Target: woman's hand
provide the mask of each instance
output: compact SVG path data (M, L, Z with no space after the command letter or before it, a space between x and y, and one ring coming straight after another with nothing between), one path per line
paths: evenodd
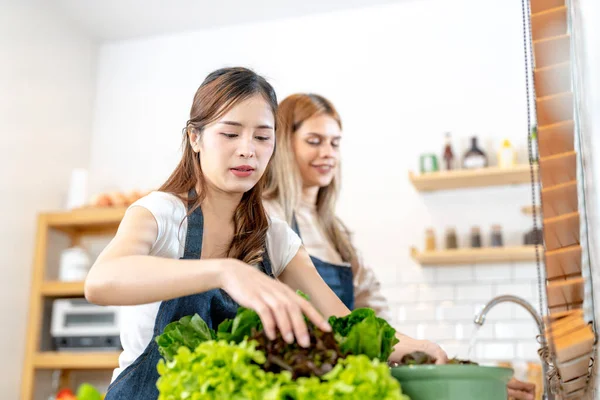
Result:
M418 340L402 334L396 334L396 335L400 342L395 345L393 353L389 356L389 361L396 362L400 362L403 356L413 352L420 351L428 354L436 360L436 364L446 364L448 360L446 352L437 344L426 340Z
M255 310L261 319L266 335L273 341L276 337L276 328L278 328L286 342L292 343L295 337L301 346L306 347L310 345L308 330L304 318L304 314L319 328L324 331L332 331L326 319L305 299L295 293L291 288L275 279L269 277L254 267L234 259L225 259L221 270L220 287L224 290L240 305Z
M518 380L513 377L508 383L507 387L508 391L508 397L517 400L535 400L535 392L536 388L535 384L527 382L522 382Z

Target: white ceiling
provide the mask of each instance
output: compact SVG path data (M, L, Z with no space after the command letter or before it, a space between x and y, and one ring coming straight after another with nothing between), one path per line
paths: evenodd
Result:
M72 22L93 38L104 41L119 40L148 36L212 28L220 26L292 17L324 12L398 2L404 0L211 0L54 0L45 4L53 6L57 12Z

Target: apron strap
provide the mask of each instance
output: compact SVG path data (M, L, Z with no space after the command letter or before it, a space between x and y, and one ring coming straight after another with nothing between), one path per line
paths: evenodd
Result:
M199 259L201 255L203 234L203 216L200 205L192 213L187 216L187 234L183 259ZM188 211L188 213L191 207L191 203L189 199L196 197L196 192L193 187L188 193Z

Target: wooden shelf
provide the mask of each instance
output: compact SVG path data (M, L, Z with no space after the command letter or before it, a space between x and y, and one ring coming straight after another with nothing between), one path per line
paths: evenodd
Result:
M424 192L466 188L510 185L531 183L530 165L524 164L509 168L491 167L473 170L463 170L441 171L434 172L417 175L411 172L409 174L409 179L417 191Z
M552 280L570 276L581 275L581 262L582 250L580 245L573 245L568 247L546 252L545 265L546 263L546 276L548 280Z
M120 353L116 352L95 352L91 353L61 352L40 352L34 355L33 364L36 369L71 369L100 370L113 369L118 367L118 358Z
M464 264L489 263L520 262L535 261L536 257L535 252L535 246L525 246L470 249L472 248L432 251L420 252L414 248L410 249L412 258L423 266L436 265L449 265ZM540 258L542 255L543 248L540 247Z
M545 247L547 251L557 250L562 248L580 244L580 216L578 212L575 212L570 214L566 214L556 217L544 219L544 235Z
M49 227L69 233L73 231L92 234L101 234L116 230L125 213L128 208L122 207L108 207L104 208L85 208L71 211L48 213L44 214L40 217L45 218Z
M52 281L42 282L41 291L41 295L45 297L56 298L84 297L84 282L68 282Z
M533 215L534 207L532 206L524 206L521 208L521 212L526 215ZM541 213L541 208L540 206L536 206L535 209L536 210L536 214L538 217Z

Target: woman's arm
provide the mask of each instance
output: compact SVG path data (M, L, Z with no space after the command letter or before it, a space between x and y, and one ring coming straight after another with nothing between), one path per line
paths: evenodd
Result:
M331 329L322 315L318 313L311 304L291 291L289 287L269 277L259 270L236 259L183 260L162 258L148 255L157 236L157 225L152 213L142 207L133 207L126 214L115 237L95 262L85 281L85 296L90 302L102 305L134 305L166 300L207 291L216 288L222 288L240 305L254 310L259 314L268 338L275 339L276 327L280 330L285 340L291 343L295 337L302 346L306 347L310 344L303 314L323 330L329 331Z
M132 207L125 215L114 238L102 252L93 265L85 281L85 297L92 303L103 305L135 305L165 300L210 290L221 286L221 271L226 263L224 259L202 260L182 260L157 257L148 255L156 239L158 230L156 220L150 211L143 207Z

